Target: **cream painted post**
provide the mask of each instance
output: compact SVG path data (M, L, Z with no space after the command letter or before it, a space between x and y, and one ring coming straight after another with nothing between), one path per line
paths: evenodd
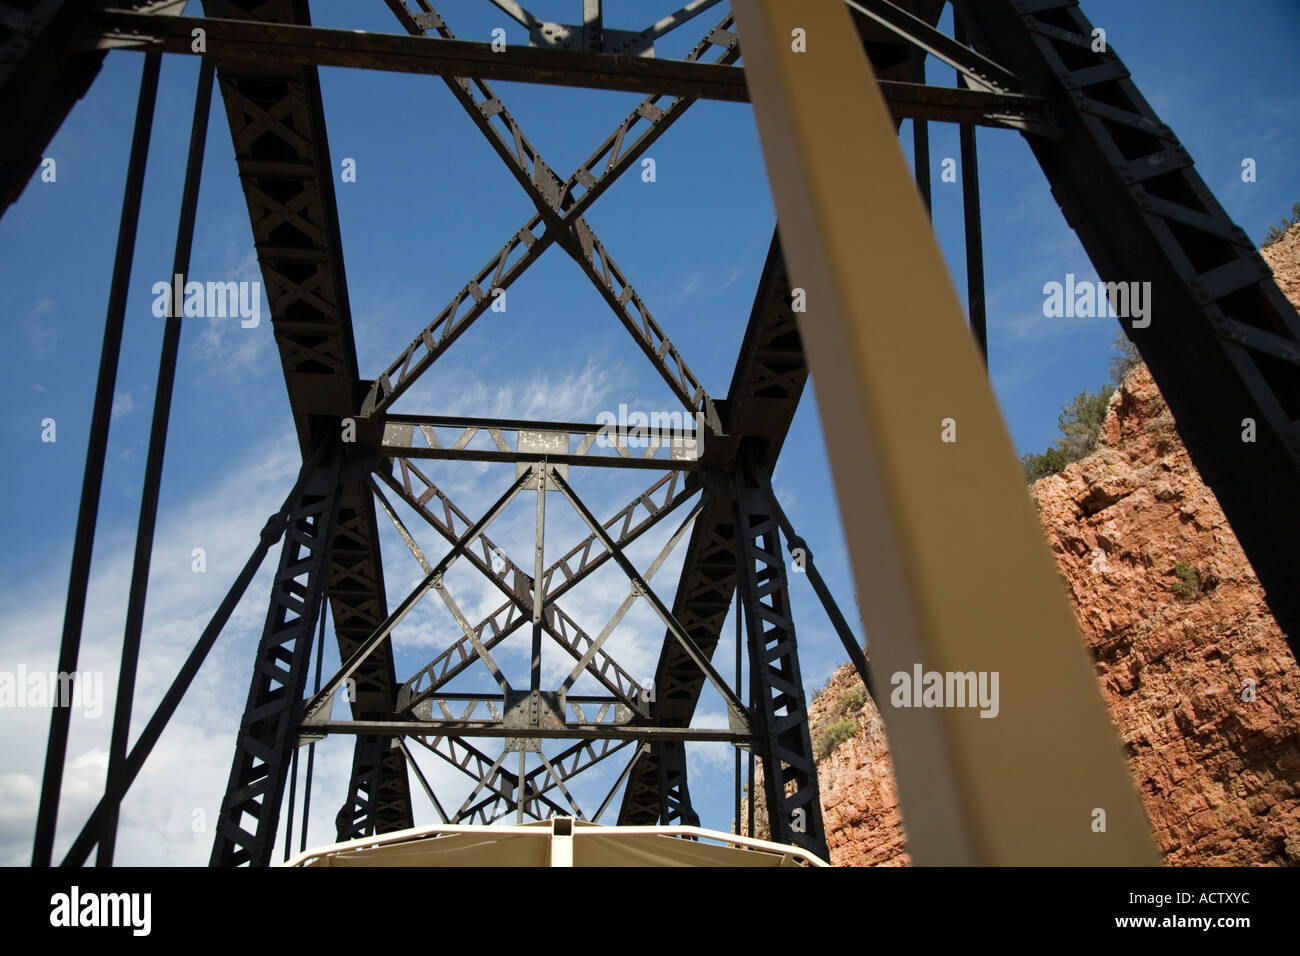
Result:
M797 315L816 391L898 781L910 852L918 864L1047 865L1156 865L1159 861L1095 676L1023 480L976 348L860 41L843 0L733 0L749 85L793 286L806 293L806 311ZM925 671L998 673L999 712L982 718L977 707L892 707L892 675ZM1104 810L1105 830L1097 831L1095 810Z

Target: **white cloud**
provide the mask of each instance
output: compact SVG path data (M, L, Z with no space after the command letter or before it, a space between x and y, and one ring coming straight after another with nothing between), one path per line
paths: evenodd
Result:
M124 802L116 861L121 864L204 865L211 847L211 828L228 773L235 735L246 696L253 650L260 633L276 550L272 551ZM278 508L296 472L296 449L273 445L259 448L221 480L196 490L190 499L159 515L132 724L137 736L254 545L267 516ZM102 792L131 565L131 540L125 528L104 527L97 541L96 563L90 584L78 672L102 674L107 700L99 720L74 710L54 857L61 857ZM46 709L0 710L0 733L7 744L0 756L0 862L23 865L29 861L49 718ZM10 610L0 625L0 669L54 670L66 591L66 569L52 566L42 578L16 583L0 599ZM207 573L191 571L191 548L206 548ZM192 830L194 810L205 812L209 829L201 835ZM349 771L317 766L322 778Z
M114 396L111 408L112 418L116 420L131 414L137 410L137 407L130 392L121 392Z
M202 362L210 376L243 380L256 370L273 341L269 306L263 301L258 304L260 320L257 326L244 327L242 319L233 317L197 319L190 321L202 323L202 331L191 347L191 354ZM239 259L228 249L227 265L219 272L219 281L256 282L264 300L267 291L261 286L262 278L255 251L250 250Z
M54 354L62 334L61 326L48 317L56 311L56 302L46 297L39 297L28 312L22 317L22 326L31 352L38 359L49 358Z
M588 361L581 370L563 373L539 372L527 377L513 376L503 381L497 375L485 375L480 368L453 366L440 367L438 375L428 374L421 378L394 405L394 410L416 410L423 412L435 407L440 415L488 418L511 418L533 420L594 421L596 412L609 406L615 389L621 385L622 371L615 365Z

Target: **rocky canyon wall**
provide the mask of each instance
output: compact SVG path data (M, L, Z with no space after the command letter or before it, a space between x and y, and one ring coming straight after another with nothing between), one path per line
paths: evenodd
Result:
M1262 590L1213 494L1200 479L1174 427L1173 419L1145 366L1137 367L1112 397L1097 452L1032 485L1031 492L1081 630L1096 663L1097 676L1159 846L1170 865L1300 864L1300 671L1264 601ZM883 724L850 665L844 665L809 708L820 753L819 780L832 862L838 865L906 865L910 860ZM1300 305L1300 230L1299 225L1263 252L1284 292ZM758 814L756 831L764 836L767 822Z

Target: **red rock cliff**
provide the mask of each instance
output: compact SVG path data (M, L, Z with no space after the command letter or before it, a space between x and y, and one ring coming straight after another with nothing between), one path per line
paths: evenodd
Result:
M1093 455L1035 483L1031 491L1085 640L1094 655L1100 687L1123 743L1159 847L1171 865L1300 864L1300 671L1264 602L1262 590L1214 496L1203 484L1176 432L1171 414L1143 365L1132 372L1111 400L1099 448ZM905 835L881 720L849 665L844 665L809 708L816 740L823 740L819 775L831 860L838 865L908 864ZM1300 306L1300 232L1300 225L1263 252L1284 292ZM759 817L756 829L763 836L766 822Z

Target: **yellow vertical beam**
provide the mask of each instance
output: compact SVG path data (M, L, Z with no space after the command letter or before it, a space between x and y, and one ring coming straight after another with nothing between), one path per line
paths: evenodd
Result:
M877 85L843 0L732 0L791 281L806 294L806 311L797 316L812 373L897 777L910 850L918 864L1077 865L1158 863L1147 824L985 374ZM924 672L981 672L997 676L997 716L981 717L981 707L896 707L917 666Z

